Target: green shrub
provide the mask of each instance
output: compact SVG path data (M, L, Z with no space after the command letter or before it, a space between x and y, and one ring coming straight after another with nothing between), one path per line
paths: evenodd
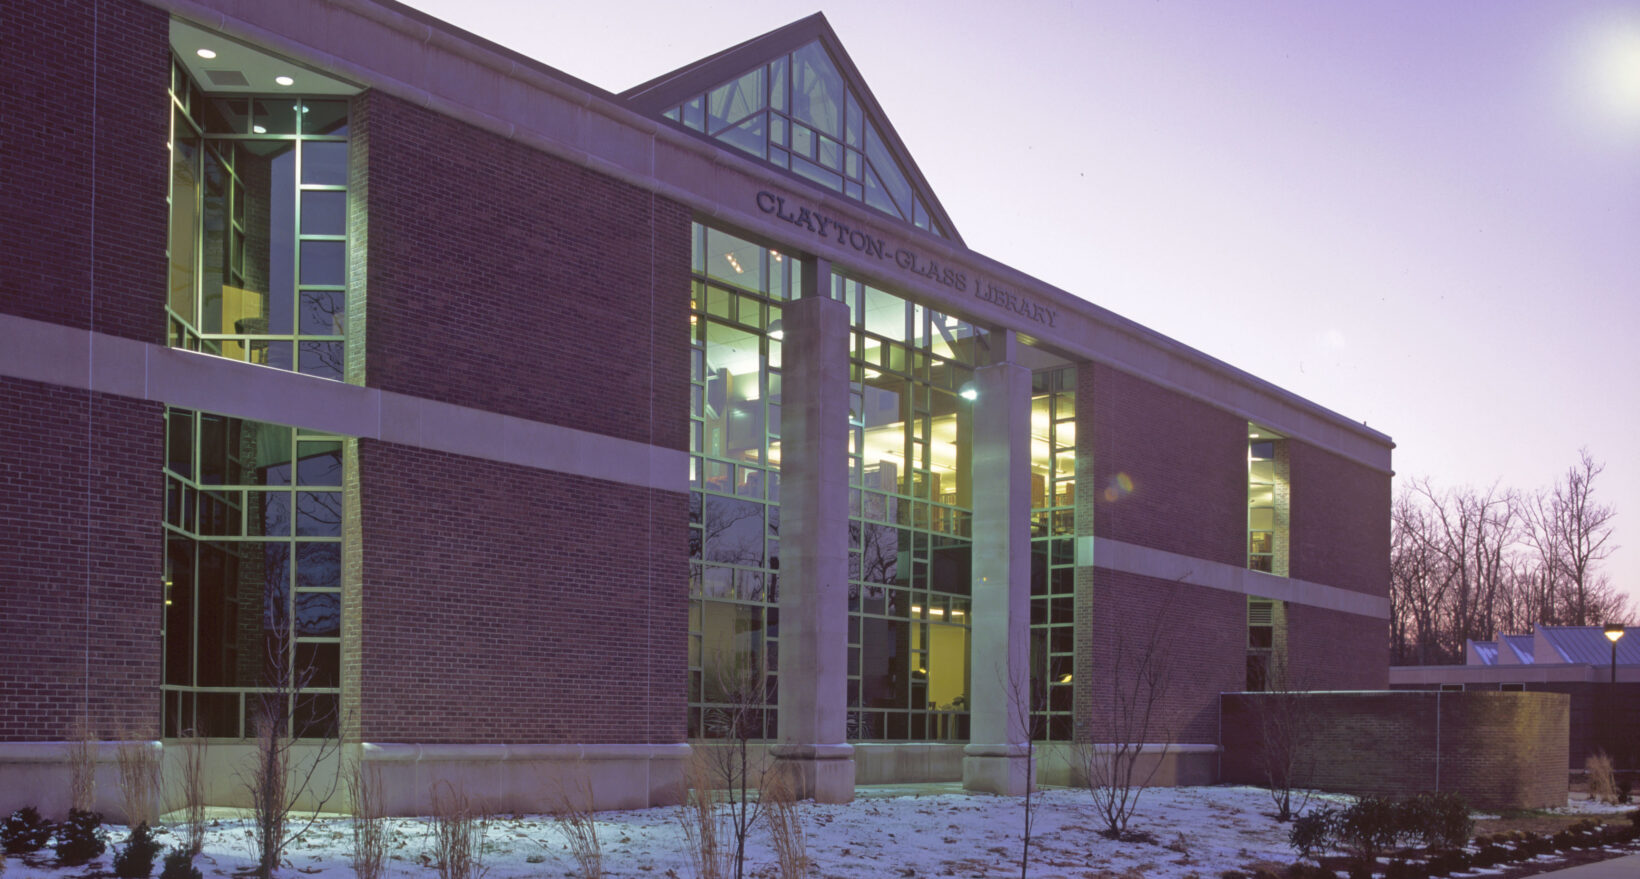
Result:
M130 832L125 846L118 851L113 860L114 875L122 879L147 879L151 875L154 861L161 848L160 844L156 841L147 823L143 822Z
M1474 826L1467 803L1462 796L1450 791L1430 794L1420 794L1402 801L1397 805L1401 812L1398 829L1405 837L1414 838L1429 848L1458 848L1467 844Z
M49 841L55 828L54 824L40 815L34 807L30 806L14 811L0 826L0 846L6 854L25 854L37 851L45 846Z
M1302 858L1316 860L1320 854L1333 847L1339 811L1331 808L1319 808L1294 818L1289 829L1289 842Z
M186 849L178 847L170 849L165 856L159 879L202 879L202 875L198 868L193 865L193 856Z
M1480 867L1489 867L1506 862L1511 858L1509 851L1491 842L1480 844L1472 859L1475 866Z
M58 828L55 849L59 863L66 866L80 866L103 854L107 847L106 836L101 827L101 813L77 809L70 809L68 819Z
M1373 860L1382 852L1395 846L1402 833L1402 810L1396 801L1377 797L1362 797L1356 804L1345 810L1337 827L1337 840L1342 847L1358 858Z

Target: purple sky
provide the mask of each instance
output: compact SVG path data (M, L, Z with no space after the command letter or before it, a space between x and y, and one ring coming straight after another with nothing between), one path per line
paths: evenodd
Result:
M1585 446L1608 467L1597 485L1600 500L1617 508L1617 550L1605 570L1640 603L1640 301L1640 5L1633 2L1168 2L839 2L822 8L970 247L1131 318L1393 436L1397 474L1530 490L1551 484ZM615 92L811 13L816 7L768 0L668 4L622 0L545 6L530 0L410 0L420 9Z

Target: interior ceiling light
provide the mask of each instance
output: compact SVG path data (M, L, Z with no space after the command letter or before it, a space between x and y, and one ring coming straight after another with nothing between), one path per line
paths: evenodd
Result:
M202 59L211 60L216 58L217 54L214 50L207 48L201 48L196 50L196 54Z
M275 78L275 81L278 85L287 87L294 85L294 79L287 75L280 75Z
M263 126L258 124L252 126L253 133L260 134L265 134L267 129Z

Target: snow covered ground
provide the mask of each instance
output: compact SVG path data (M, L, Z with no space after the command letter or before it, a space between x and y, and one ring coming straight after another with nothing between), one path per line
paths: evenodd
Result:
M1259 788L1221 786L1146 790L1130 828L1154 835L1156 843L1109 841L1096 833L1103 826L1086 790L1047 790L1037 797L1030 875L1039 879L1130 879L1160 877L1216 879L1222 871L1261 861L1289 863L1296 858L1287 842L1288 826L1266 817L1273 805L1267 792ZM965 794L954 785L870 790L849 805L799 804L813 870L816 877L996 877L1018 875L1023 811L1021 799ZM597 817L605 877L692 877L678 808L598 813ZM544 816L500 816L491 820L484 839L484 879L544 879L573 875L574 863L561 832ZM350 879L348 821L320 821L287 851L286 878ZM253 865L244 818L215 818L197 864L206 877L235 875ZM391 855L387 879L431 876L428 824L416 819L391 820ZM5 879L65 879L108 867L113 850L88 868L33 867L17 857L7 858ZM775 877L774 856L764 829L757 827L748 848L748 876ZM1573 812L1609 810L1580 798L1568 806ZM114 828L111 842L124 844L125 828ZM175 830L160 837L168 845L176 843Z

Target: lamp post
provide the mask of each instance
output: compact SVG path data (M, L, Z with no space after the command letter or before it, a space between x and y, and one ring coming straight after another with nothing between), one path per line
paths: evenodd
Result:
M1617 641L1625 635L1625 626L1620 623L1607 623L1604 628L1604 634L1611 643L1611 683L1616 684Z

